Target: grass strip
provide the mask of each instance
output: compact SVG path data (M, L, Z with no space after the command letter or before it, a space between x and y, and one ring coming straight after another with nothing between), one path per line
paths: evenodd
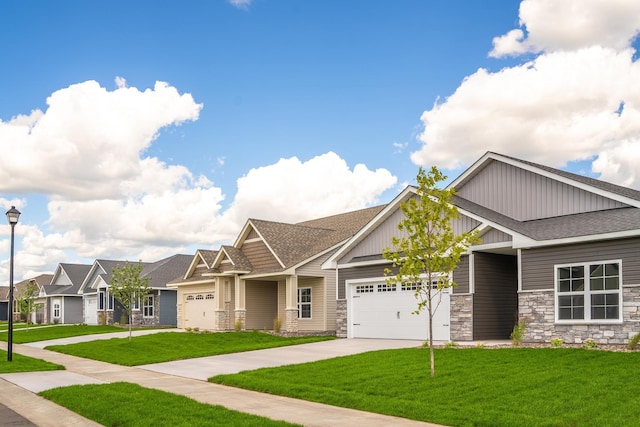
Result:
M227 409L221 406L204 404L183 396L157 390L145 388L135 384L120 382L116 383L93 385L80 385L51 389L38 394L83 416L106 426L146 427L151 426L183 426L187 427L212 426L291 426L291 424Z
M12 352L12 362L7 362L7 352L0 349L0 373L34 372L38 371L65 370L64 366L25 356Z
M118 338L65 345L55 345L46 347L46 349L81 357L127 366L133 366L177 360L271 348L322 341L335 338L326 336L316 337L283 337L257 331L246 332L200 333L159 333L143 336L133 337L131 341L126 338Z
M28 329L18 329L13 331L13 342L20 344L68 337L117 332L124 332L127 330L122 328L108 325L59 325L48 327L34 327L32 326ZM0 335L0 341L7 341L8 335L5 333Z
M297 365L263 369L213 377L212 382L340 406L452 426L636 426L640 417L640 406L636 403L640 392L640 354L578 349L459 349L436 349L436 378L430 378L428 349L409 349L380 351Z

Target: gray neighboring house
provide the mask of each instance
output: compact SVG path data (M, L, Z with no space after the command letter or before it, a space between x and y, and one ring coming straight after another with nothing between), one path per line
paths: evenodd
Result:
M35 284L38 290L39 294L42 293L42 289L49 284L52 278L52 274L40 274L40 275L14 283L13 316L14 321L22 321L27 320L22 317L18 307L18 301L27 286L31 283ZM8 320L9 302L9 286L3 286L0 299L4 304L0 305L4 315L0 317L0 320ZM33 302L37 304L42 304L42 306L32 313L30 321L32 323L43 323L44 303L46 302L37 295Z
M640 192L632 189L507 156L488 152L448 186L458 191L453 201L461 214L452 227L460 232L477 230L483 242L470 248L452 275L457 285L450 293L442 295L442 304L434 325L434 338L457 341L507 339L517 321L527 322L525 342L548 342L556 336L568 343L581 343L589 337L601 344L623 344L640 330ZM410 284L391 289L385 285L383 270L390 265L381 255L383 248L388 247L402 217L400 203L417 196L415 187L408 187L324 264L322 268L337 268L338 336L426 339L426 320L410 314L416 303Z
M149 284L150 292L138 305L133 311L133 324L138 325L162 325L175 326L177 322L176 307L176 291L165 286L171 280L184 275L192 260L192 256L179 254L151 263L141 262L143 269L140 277L151 277ZM129 263L138 264L134 261L123 261L98 259L94 261L82 284L80 289L83 299L84 322L88 324L108 324L117 323L122 321L129 322L123 307L110 295L109 290L111 275L114 268Z
M65 263L60 263L57 267L49 285L41 287L40 298L44 305L42 314L44 323L80 324L84 322L83 311L83 300L79 290L92 265Z

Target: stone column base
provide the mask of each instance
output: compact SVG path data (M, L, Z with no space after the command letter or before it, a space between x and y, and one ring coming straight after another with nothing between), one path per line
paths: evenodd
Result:
M298 332L298 309L286 309L285 312L286 312L285 327L286 332Z
M227 317L227 312L224 310L215 310L215 330L220 331L228 330L227 329L228 320Z

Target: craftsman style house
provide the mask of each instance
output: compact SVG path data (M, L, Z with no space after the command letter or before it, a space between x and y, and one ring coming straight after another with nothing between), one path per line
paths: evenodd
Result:
M568 343L579 343L589 337L602 344L621 344L640 331L640 192L634 190L511 157L488 152L449 185L458 191L453 201L461 213L452 227L460 232L476 230L483 241L469 249L452 275L457 286L442 294L434 323L434 339L455 341L507 339L515 324L521 321L527 324L525 342L547 342L556 336ZM386 285L383 271L390 264L380 256L384 248L390 246L391 236L398 235L397 225L402 217L401 202L417 195L415 187L408 187L322 265L328 272L337 269L337 332L338 336L425 339L428 330L424 315L410 314L416 309L415 284Z
M44 299L43 322L48 323L76 324L84 322L83 313L83 302L82 295L78 292L83 281L92 266L81 264L60 263L57 267L49 285L41 287L40 298Z
M177 289L178 327L207 330L254 329L274 329L274 322L279 322L284 332L334 332L336 325L336 278L335 271L321 269L321 265L345 242L373 218L384 207L375 207L295 224L282 223L253 219L248 220L233 245L223 246L215 251L201 250L197 251L186 274L180 279L167 285Z

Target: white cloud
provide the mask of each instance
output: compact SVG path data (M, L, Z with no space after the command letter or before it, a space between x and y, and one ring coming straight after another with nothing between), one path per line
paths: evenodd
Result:
M629 46L630 42L640 31L640 2L632 0L523 0L520 6L520 26L526 28L527 36L521 29L516 29L494 39L494 49L490 52L490 56L516 55L525 52L533 52L580 49L584 47L599 46L620 50Z
M248 9L252 2L252 0L228 0L229 3L235 7L239 8L240 9Z
M531 61L495 72L480 69L466 78L452 95L423 113L424 132L418 137L424 146L410 157L416 164L454 169L467 166L487 151L494 151L562 168L568 161L596 159L592 170L602 173L602 178L612 182L640 188L640 177L633 175L637 157L631 154L640 151L640 63L634 59L635 52L629 45L629 40L638 31L628 22L640 23L640 3L619 1L611 3L611 10L603 11L602 2L582 1L579 13L568 13L568 2L553 2L559 9L552 9L549 2L524 0L521 7L521 15L529 31L528 38L521 45L514 41L522 38L517 29L500 42L504 52L516 53L526 48L526 42L547 50ZM572 28L577 32L575 44L567 34L553 34L541 24L547 20L562 19L566 28ZM585 22L593 24L593 33L587 37L582 28ZM615 36L604 36L605 30L616 27ZM536 14L530 12L532 6L538 6ZM571 46L581 47L571 50Z
M248 217L288 222L297 222L362 208L376 204L380 195L395 184L398 179L385 169L369 170L364 164L358 164L351 170L345 161L332 151L303 162L295 157L287 159L281 159L275 164L250 170L247 174L238 180L238 190L232 205L224 215L224 219L230 222L242 225Z
M197 119L202 105L195 103L190 94L179 94L176 89L163 82L157 82L153 88L142 91L135 88L120 87L113 91L107 91L94 81L88 81L56 91L47 99L48 109L44 112L35 110L28 116L17 116L7 122L0 121L0 150L11 155L0 157L0 191L11 192L30 192L56 195L67 198L82 199L119 196L119 186L113 183L135 179L138 173L140 153L148 147L163 127Z

